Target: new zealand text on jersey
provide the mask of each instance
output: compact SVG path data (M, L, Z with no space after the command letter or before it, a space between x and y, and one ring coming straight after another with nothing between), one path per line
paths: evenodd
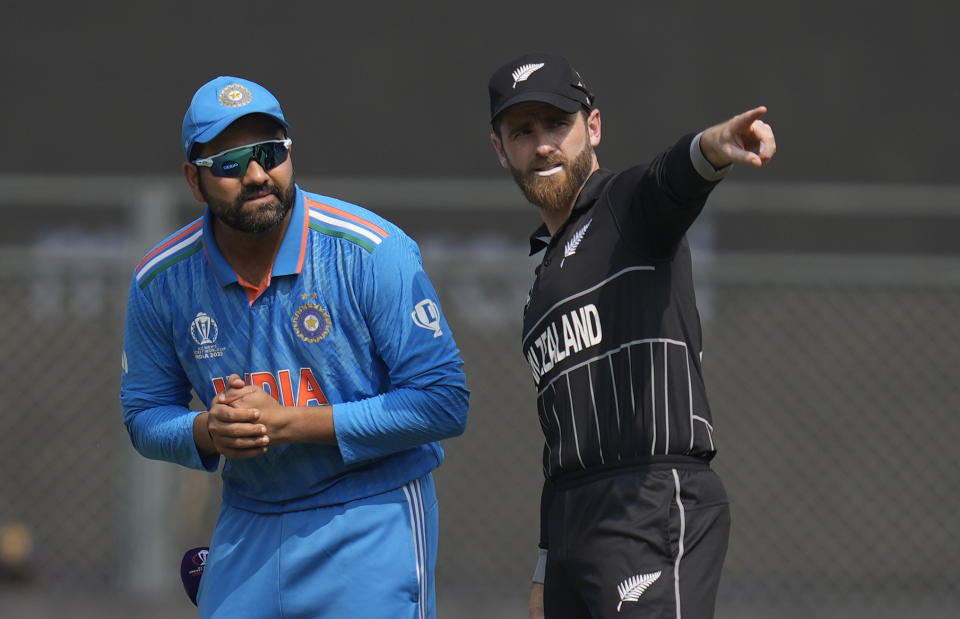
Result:
M321 389L310 368L302 368L299 372L299 379L297 389L294 393L291 371L287 369L278 371L276 375L267 371L247 373L244 379L245 384L261 387L266 391L282 405L287 406L306 406L327 404L328 401ZM226 390L226 377L216 377L211 380L218 395Z
M599 345L602 340L602 332L598 310L592 303L560 315L559 328L557 320L549 323L536 337L527 350L526 356L532 370L534 381L538 386L542 375L553 369L555 365L572 355L585 349ZM562 347L560 334L562 331Z

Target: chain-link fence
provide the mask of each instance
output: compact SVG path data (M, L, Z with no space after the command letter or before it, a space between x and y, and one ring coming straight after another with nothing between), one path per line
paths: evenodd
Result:
M701 232L707 244L694 254L705 337L704 368L720 451L715 463L733 501L733 532L719 599L719 617L943 617L955 614L960 500L957 455L960 342L960 255L845 255L813 253L734 253ZM122 324L127 286L142 240L130 241L152 221L178 218L144 210L141 217L107 216L118 228L93 231L89 220L63 232L36 205L46 231L31 238L8 239L0 252L2 407L0 499L0 617L193 616L193 608L178 590L179 557L187 547L206 544L215 516L220 486L216 476L145 460L134 452L123 428L118 401ZM426 210L431 221L449 220L445 234L415 234L462 353L472 395L468 432L445 443L447 461L436 473L441 506L441 535L437 580L441 617L523 617L538 533L541 441L530 374L519 352L520 313L534 267L516 236L483 234L439 208Z

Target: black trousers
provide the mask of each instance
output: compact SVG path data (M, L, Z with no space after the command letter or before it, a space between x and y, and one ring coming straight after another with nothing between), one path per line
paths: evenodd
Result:
M549 547L544 584L545 619L614 619L631 618L712 619L721 571L727 548L730 528L729 501L720 479L705 462L680 457L673 460L636 466L556 482L554 496L548 508Z

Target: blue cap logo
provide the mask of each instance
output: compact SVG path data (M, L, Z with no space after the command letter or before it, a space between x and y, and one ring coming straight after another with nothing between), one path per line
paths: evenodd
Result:
M252 101L252 94L243 84L234 83L228 85L221 90L218 96L219 102L224 106L233 108L245 106Z

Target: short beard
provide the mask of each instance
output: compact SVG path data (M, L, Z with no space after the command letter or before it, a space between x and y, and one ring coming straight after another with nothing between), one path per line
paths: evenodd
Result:
M539 177L534 171L522 172L510 164L510 170L514 179L528 201L540 208L549 211L564 212L571 207L584 183L592 170L594 150L588 142L581 151L565 168L565 181L559 181L552 177ZM535 163L535 167L547 167L567 163L560 157L550 157Z
M270 181L261 185L251 186L243 186L241 193L233 203L213 199L207 192L201 179L198 188L214 217L229 227L241 232L250 233L262 233L270 231L282 223L293 206L296 196L295 183L291 180L290 184L284 188ZM276 198L275 202L262 205L254 213L248 213L243 210L244 202L252 196L262 192L265 188Z

